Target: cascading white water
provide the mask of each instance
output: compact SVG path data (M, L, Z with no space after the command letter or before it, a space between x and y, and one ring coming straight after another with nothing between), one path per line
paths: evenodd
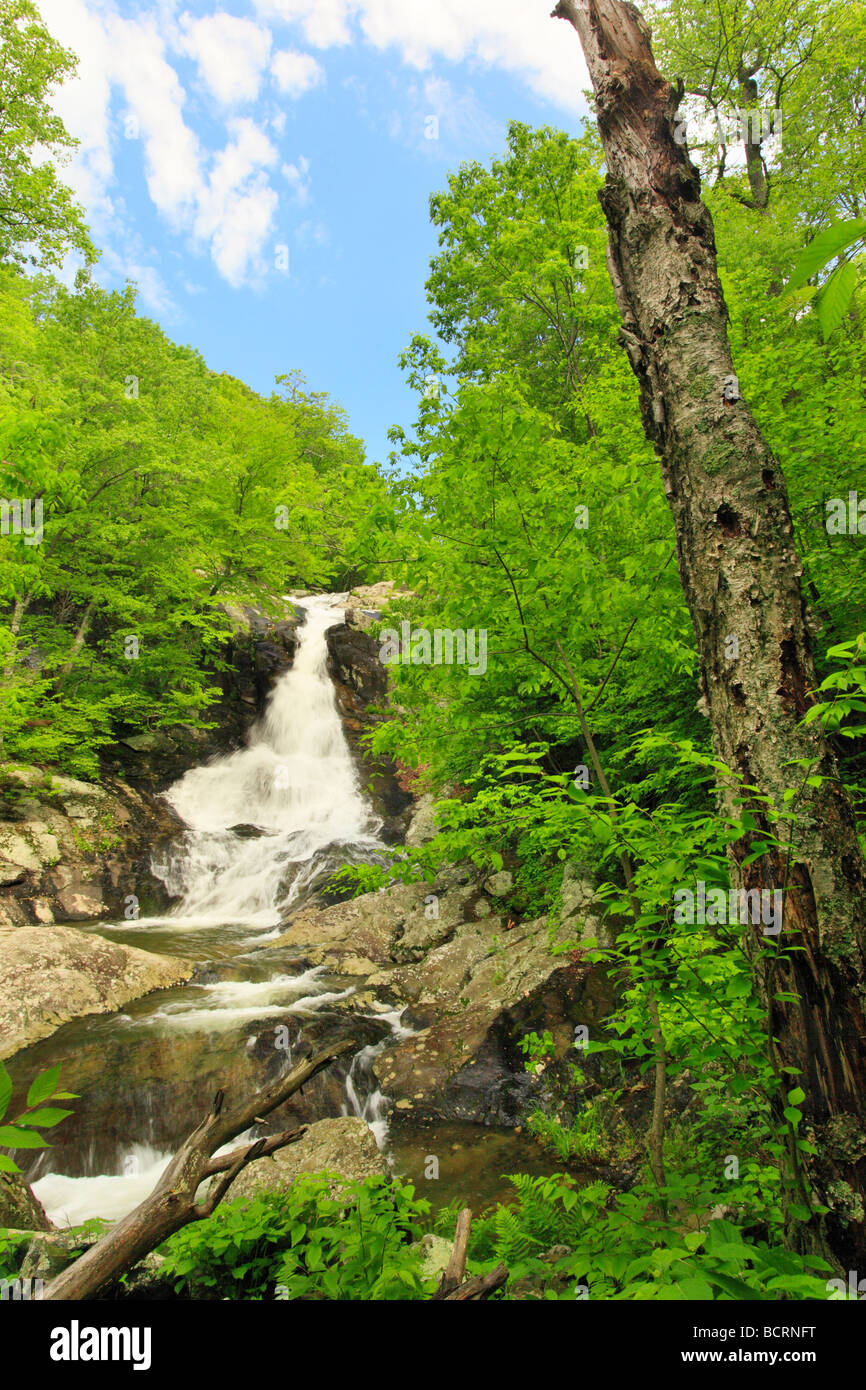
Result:
M352 857L370 858L382 850L376 818L361 793L327 669L326 629L343 620L343 595L325 595L298 601L305 611L293 668L275 684L263 720L252 730L247 747L189 772L165 794L188 828L153 870L180 900L168 917L100 924L100 931L151 929L255 928L255 947L262 943L262 929L277 927L287 910L323 873ZM279 1017L308 1016L355 993L354 983L341 990L323 978L325 966L314 966L290 975L279 969L267 979L229 979L186 986L178 997L135 1017L121 1015L128 1029L177 1034L216 1034ZM115 1219L133 1208L150 1189L170 1156L163 1149L139 1140L117 1158L114 1172L82 1177L49 1172L32 1185L54 1220L64 1223L98 1215ZM385 1102L370 1065L390 1040L408 1035L397 1011L385 1009L378 1016L391 1027L391 1038L359 1050L347 1078L345 1112L364 1117L382 1147L386 1133ZM263 833L248 839L250 826Z
M339 595L326 595L301 600L307 620L298 630L300 641L293 667L274 687L264 719L254 728L246 748L188 772L166 795L189 829L181 846L173 848L166 863L153 865L172 893L183 897L171 916L197 926L237 923L271 928L307 885L321 854L329 845L340 844L375 851L377 824L360 790L327 670L326 630L343 618ZM255 826L264 833L256 838L242 838L230 831L236 825Z
M415 1031L402 1023L404 1009L382 1010L376 1015L377 1019L388 1023L392 1033L375 1044L366 1046L355 1055L346 1078L346 1093L347 1101L343 1108L343 1115L352 1114L363 1119L371 1130L380 1149L384 1149L388 1132L387 1099L376 1082L372 1067L373 1063L391 1042L413 1036Z

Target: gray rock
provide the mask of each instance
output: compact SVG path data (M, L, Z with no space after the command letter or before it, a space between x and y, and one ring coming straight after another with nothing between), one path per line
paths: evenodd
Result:
M418 847L434 838L437 832L435 820L434 799L431 794L425 793L418 800L413 810L409 827L406 836L406 844L413 847Z
M419 1255L421 1262L421 1278L426 1279L434 1279L438 1282L448 1265L451 1255L453 1246L451 1242L443 1237L428 1232L422 1239L411 1247Z
M353 1116L320 1120L310 1125L302 1139L269 1157L257 1161L242 1171L229 1190L227 1200L232 1201L240 1197L251 1198L262 1192L287 1190L300 1174L334 1172L349 1180L362 1180L367 1177L386 1175L387 1167L372 1132L362 1119Z
M71 1019L94 1013L112 1012L127 1002L155 990L183 982L192 976L193 963L111 942L93 934L55 925L49 930L36 927L0 928L0 1056L8 1056L51 1033Z
M598 897L594 884L589 880L580 878L572 864L567 863L564 871L561 889L562 907L560 917L561 925L572 938L579 942L595 941L598 946L608 948L613 944L613 930L604 917L605 905Z
M55 1231L47 1233L35 1233L26 1253L19 1272L21 1279L40 1280L47 1283L71 1264L97 1241L98 1235L92 1232L87 1234L73 1229L69 1231Z
M504 897L512 891L513 885L513 876L508 870L501 870L487 879L484 884L485 891L493 897Z
M44 1231L54 1229L41 1204L21 1174L0 1173L0 1228L8 1228Z
M27 876L27 870L23 867L14 863L0 861L0 886L9 886L23 882Z

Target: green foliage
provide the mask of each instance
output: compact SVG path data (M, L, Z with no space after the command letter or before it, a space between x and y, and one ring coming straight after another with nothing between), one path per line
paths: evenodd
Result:
M535 1070L545 1057L553 1055L555 1047L552 1035L547 1029L541 1036L534 1032L528 1032L518 1041L517 1048L525 1054L527 1070Z
M410 1246L418 1237L430 1204L415 1197L412 1184L392 1183L381 1177L352 1183L336 1174L301 1175L286 1192L268 1194L223 1206L212 1216L173 1235L163 1248L166 1276L175 1280L175 1291L193 1298L375 1300L428 1298L433 1289L422 1284L419 1253Z
M0 1147L14 1150L46 1148L50 1146L39 1130L52 1128L70 1115L72 1111L45 1102L77 1099L76 1095L59 1089L61 1067L57 1065L39 1074L33 1081L28 1091L24 1108L17 1117L3 1123L13 1094L12 1080L4 1064L0 1060ZM20 1169L13 1159L0 1151L0 1172L18 1173Z
M12 1281L18 1277L20 1267L31 1240L30 1232L14 1232L0 1228L0 1281Z
M570 1126L563 1125L559 1120L540 1111L533 1112L527 1119L527 1127L545 1147L563 1161L569 1163L600 1163L609 1160L612 1155L611 1137L606 1130L604 1114L605 1106L591 1100L578 1114Z
M84 223L82 210L59 178L54 164L64 163L78 142L69 135L59 117L51 110L48 100L55 86L74 75L78 60L53 39L31 0L0 0L0 50L3 56L0 72L0 263L57 265L72 247L89 262L97 258Z
M482 1272L504 1259L512 1274L504 1297L512 1296L514 1285L523 1280L524 1296L547 1299L662 1300L687 1301L826 1298L829 1265L817 1258L791 1255L778 1244L750 1237L729 1220L711 1215L716 1194L692 1175L674 1182L667 1193L671 1202L702 1214L701 1224L691 1229L682 1221L659 1215L655 1189L641 1184L626 1193L617 1194L601 1181L580 1188L567 1174L543 1178L515 1175L509 1178L519 1196L515 1207L500 1207L473 1227L469 1250L472 1270ZM567 1247L567 1253L553 1251L554 1246Z
M845 250L866 237L866 219L860 218L833 224L814 237L801 256L787 285L783 302L790 302L794 292L803 287L808 280L822 271ZM841 324L851 304L859 278L856 264L848 259L840 261L823 283L813 301L817 309L824 340Z
M780 1182L810 1158L809 1138L788 1095L798 1078L775 1074L769 1058L767 1004L756 996L743 921L677 921L673 894L703 884L729 895L728 845L745 837L748 865L781 846L758 823L786 819L795 832L802 788L816 771L792 766L782 808L713 759L698 695L693 637L676 572L669 510L639 425L633 378L615 338L618 317L604 261L605 228L597 200L603 170L593 135L578 140L512 123L503 158L464 165L430 201L440 241L428 284L431 324L451 356L418 333L402 358L420 403L414 433L391 432L409 473L392 483L408 596L393 604L382 627L471 628L487 632L487 670L476 678L462 666L394 665L395 705L373 734L371 746L423 771L437 799L438 836L422 850L402 849L389 869L394 877L431 876L437 862L469 860L484 872L508 866L515 876L507 911L524 919L549 912L552 949L607 966L619 984L619 1007L589 1047L634 1063L649 1082L657 1055L656 1016L672 1082L685 1089L698 1179L717 1182L728 1153L741 1155L740 1205L766 1227L778 1221ZM711 14L691 0L658 7L659 54L685 81L690 112L703 88L724 116L783 103L784 127L762 137L762 168L722 157L714 140L703 153L739 384L785 473L806 592L817 613L818 700L809 714L837 738L843 775L862 806L864 742L862 652L851 640L866 624L863 546L826 531L827 499L848 496L866 429L862 376L863 330L851 267L823 284L812 316L803 285L860 236L866 151L862 143L862 15L839 3L751 6L727 0ZM565 871L596 880L607 907L606 947L593 949L579 920L574 940L560 920ZM548 1115L534 1124L563 1158L603 1150L586 1119L560 1125ZM808 135L830 108L838 127L833 150ZM713 791L721 780L738 807L730 823L718 817ZM780 959L789 947L767 937L754 948ZM613 793L600 783L596 753Z

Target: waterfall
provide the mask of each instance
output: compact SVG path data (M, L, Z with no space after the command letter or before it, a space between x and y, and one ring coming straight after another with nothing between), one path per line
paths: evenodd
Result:
M275 683L263 718L252 729L245 747L186 773L165 795L187 827L151 867L179 900L167 917L101 923L99 930L133 936L142 928L159 931L168 948L185 954L187 931L202 929L195 948L199 959L220 958L222 941L231 947L232 974L212 981L194 981L115 1018L109 1036L123 1039L135 1057L136 1038L151 1037L158 1056L161 1039L181 1040L193 1058L220 1046L228 1057L235 1038L238 1058L256 1044L256 1034L291 1016L306 1022L355 993L356 984L335 979L325 965L306 966L260 947L277 930L288 908L301 902L341 863L376 857L384 849L377 835L380 824L362 793L343 730L327 665L326 629L342 620L344 595L323 595L299 601L305 612L294 666ZM55 1221L78 1221L89 1215L116 1218L131 1210L151 1188L172 1150L154 1141L149 1118L112 1157L88 1162L86 1176L44 1172L32 1186ZM410 1033L400 1022L402 1011L383 1007L364 1018L384 1022L390 1031L381 1042L359 1049L346 1078L343 1111L365 1119L382 1147L387 1135L386 1105L371 1066L387 1044ZM150 1117L150 1051L143 1042L141 1108ZM85 1040L85 1049L98 1049L105 1031ZM185 1114L178 1124L178 1142L187 1132ZM93 1172L96 1161L110 1170Z
M301 601L307 620L298 630L300 641L293 667L275 684L264 718L252 729L247 747L191 770L165 796L189 829L153 869L180 900L170 917L193 927L236 923L259 928L277 926L286 909L337 863L353 857L367 857L381 847L375 833L380 826L363 797L339 716L327 665L326 629L342 620L341 595L322 595ZM259 836L237 835L232 826L256 827Z

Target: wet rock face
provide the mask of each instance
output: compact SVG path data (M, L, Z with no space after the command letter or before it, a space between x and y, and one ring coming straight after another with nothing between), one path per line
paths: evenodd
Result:
M406 1010L402 1021L416 1033L386 1048L373 1062L376 1079L398 1113L412 1112L415 1118L515 1126L543 1101L550 1081L543 1070L528 1073L519 1044L527 1032L552 1033L558 1059L579 1060L574 1048L576 1026L585 1025L596 1038L614 1001L613 987L603 971L588 964L579 950L552 955L550 923L546 918L515 924L495 912L496 891L504 888L500 875L481 885L466 866L448 866L433 884L398 885L326 908L301 911L289 921L286 933L274 945L303 950L306 960L363 979L366 990ZM581 937L581 923L569 916L557 926L560 942ZM582 1058L582 1064L593 1085L595 1061ZM581 912L587 912L592 898L580 892Z
M0 926L142 916L166 910L170 901L162 883L149 871L153 852L184 828L172 809L157 794L194 766L241 746L251 725L263 712L273 683L292 666L304 611L290 603L283 603L283 616L274 618L250 608L228 609L235 630L224 655L229 666L211 677L222 693L206 716L216 724L211 731L184 726L130 734L104 751L104 774L97 785L58 775L49 780L39 768L19 767L7 770L6 779L15 794L0 801ZM245 833L260 833L252 826Z
M379 658L379 643L367 632L347 621L328 630L327 635L329 669L348 742L360 770L364 784L370 788L373 804L386 823L381 837L390 843L404 840L413 797L400 784L397 766L392 758L372 755L362 747L362 735L384 716L374 713L375 706L385 706L388 696L387 673ZM347 608L347 618L354 618L355 610Z
M108 777L100 785L62 776L46 777L40 769L21 766L6 771L7 796L0 805L0 927L142 915L166 907L168 898L149 872L152 849L178 833L180 823L171 808L163 801Z
M52 1032L71 1019L90 1014L112 1012L133 999L191 978L192 963L125 946L73 928L54 926L45 927L0 928L0 1056L7 1057Z

